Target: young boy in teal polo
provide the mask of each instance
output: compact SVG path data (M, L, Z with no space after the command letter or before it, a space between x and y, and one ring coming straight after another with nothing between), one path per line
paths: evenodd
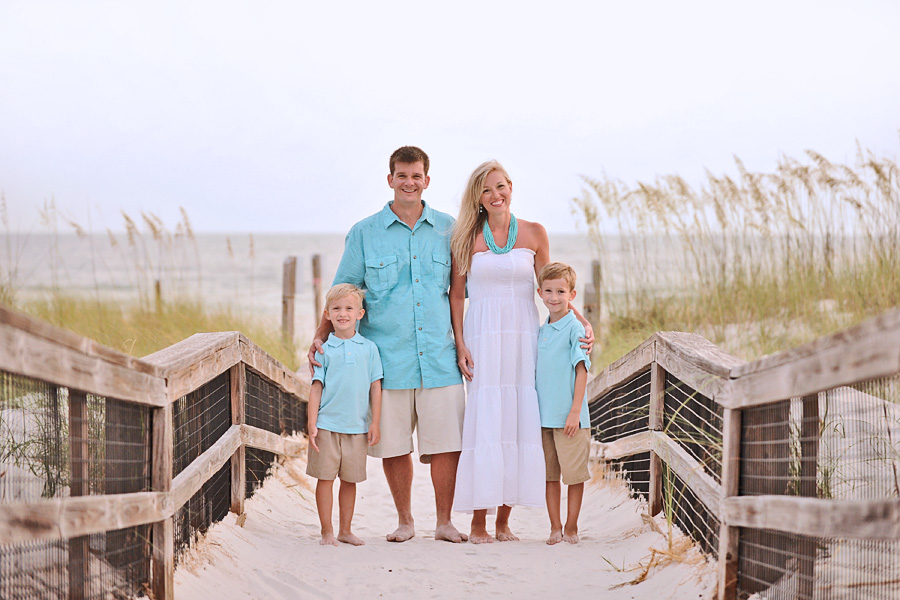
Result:
M309 438L307 474L318 479L316 490L316 501L321 527L321 544L338 546L337 541L354 545L364 545L363 541L351 532L351 524L355 503L356 483L366 480L367 446L377 444L380 438L382 365L376 345L356 332L357 321L363 316L364 292L352 284L339 284L327 292L325 315L335 328L322 347L322 353L316 355L321 366L315 368L309 396L307 430ZM339 494L339 532L335 539L332 521L333 491L334 478L341 479Z
M576 276L574 270L566 264L556 262L544 265L538 276L539 295L549 311L548 319L539 330L536 369L536 386L542 426L542 440L546 465L546 503L551 523L551 532L546 544L552 545L564 541L574 544L579 542L577 523L582 503L585 482L591 478L588 465L590 450L590 420L585 392L590 361L581 345L580 338L585 337L585 330L568 306L576 294L575 288ZM561 520L561 479L568 487L567 517L564 529Z

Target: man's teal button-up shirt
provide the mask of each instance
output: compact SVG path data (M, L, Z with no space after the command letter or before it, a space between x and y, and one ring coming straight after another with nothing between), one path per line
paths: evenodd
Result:
M448 293L451 267L450 237L454 222L451 216L432 209L423 202L423 213L412 229L400 220L392 210L390 201L381 211L355 224L346 236L344 252L332 284L350 283L366 290L366 313L359 324L359 332L378 346L384 370L383 389L398 389L435 388L461 383L451 325Z

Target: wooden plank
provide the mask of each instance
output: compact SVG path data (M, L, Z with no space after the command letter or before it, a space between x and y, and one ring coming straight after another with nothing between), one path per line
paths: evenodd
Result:
M818 339L808 344L732 369L731 375L734 380L715 398L724 406L731 408L742 408L761 405L787 398L800 397L874 378L891 376L900 373L900 308L836 334Z
M231 496L230 511L239 515L244 512L244 503L246 495L246 453L245 448L242 444L234 453L231 458ZM245 422L246 370L243 363L238 363L230 369L230 395L232 424L239 426Z
M657 332L657 354L674 355L693 365L701 372L727 379L731 376L732 369L746 363L742 359L730 354L701 336L691 333L669 331L669 332Z
M593 442L593 446L597 449L598 457L605 460L610 460L622 458L651 450L653 446L653 440L652 433L648 431L644 431L618 439L613 442L604 443L602 442Z
M90 471L88 442L90 438L87 410L87 394L74 389L69 391L69 476L70 497L81 497L89 494ZM90 582L89 536L78 536L68 540L68 566L69 596L70 600L83 600L90 597Z
M727 498L738 495L740 482L741 424L741 411L725 409L723 417L723 438L722 471L721 481L723 497ZM735 600L737 593L740 529L729 525L722 521L720 525L717 572L719 600Z
M287 368L260 348L246 337L241 334L241 358L246 365L283 390L295 396L301 401L307 402L309 394L309 383L300 376Z
M241 437L242 441L245 445L269 451L278 454L288 456L296 456L301 455L306 446L298 440L287 438L265 430L244 424L240 426L241 428Z
M651 364L651 376L649 406L649 430L660 431L664 429L664 416L665 384L666 372L657 361ZM663 467L661 459L655 452L650 452L648 508L650 516L654 516L662 512L663 502Z
M153 523L152 532L153 544L151 552L151 587L155 600L172 600L174 596L174 510L169 493L172 487L174 442L173 421L173 407L169 403L165 407L154 410L152 417L152 449L151 486L156 491L166 493L165 517Z
M294 338L295 320L296 266L297 262L296 256L290 256L284 259L283 268L282 320L282 334L285 341L292 342Z
M654 335L643 342L628 354L607 366L603 371L596 376L589 379L586 392L589 404L595 402L612 389L629 381L647 370L656 359L656 336Z
M723 518L731 526L773 530L814 537L897 541L900 537L900 499L895 498L872 500L840 500L783 496L739 496L725 499L723 503Z
M83 390L88 393L153 406L162 406L165 402L165 381L162 377L137 370L132 366L138 363L129 357L117 362L93 353L97 346L85 338L78 348L39 336L25 329L20 329L17 323L0 322L0 370L37 379L56 385ZM64 341L72 342L72 333L55 329ZM9 315L10 311L4 310L1 315Z
M649 432L652 436L652 448L669 467L692 491L697 497L712 513L720 518L721 512L722 490L718 482L705 472L701 464L676 442L661 432Z
M85 496L53 499L27 503L5 503L0 514L0 544L12 544L39 540L68 539L150 523L165 517L168 511L166 494L157 492L140 492L128 494Z
M657 353L657 362L669 373L675 378L683 382L701 394L715 401L723 389L730 385L731 381L707 370L707 365L695 363L681 354L667 351L660 346Z
M213 445L194 460L172 480L172 502L176 510L182 506L227 462L241 445L241 425L232 425Z
M219 333L198 333L178 343L144 358L146 362L155 365L166 378L168 400L172 402L190 393L230 368L241 360L240 343L240 334L236 332L221 332Z

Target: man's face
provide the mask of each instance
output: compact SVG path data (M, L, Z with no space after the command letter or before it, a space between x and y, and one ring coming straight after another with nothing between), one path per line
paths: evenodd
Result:
M414 163L395 163L394 173L388 175L388 184L394 191L394 201L402 203L420 203L423 191L428 187L430 179L425 173L423 161L418 161Z

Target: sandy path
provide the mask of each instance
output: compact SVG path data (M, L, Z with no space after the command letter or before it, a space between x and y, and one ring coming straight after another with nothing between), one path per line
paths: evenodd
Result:
M581 523L582 541L579 545L559 544L550 548L544 543L550 527L544 509L514 509L511 525L522 541L481 545L440 543L434 540L434 508L428 466L416 463L412 508L417 519L417 537L403 544L388 543L383 536L396 525L396 516L379 460L369 459L368 480L359 485L353 531L367 542L363 547L323 547L318 544L319 530L312 489L315 481L306 477L303 459L289 459L247 503L244 527L238 526L232 513L191 550L175 574L175 598L360 598L379 597L456 598L475 593L480 598L557 596L619 598L709 598L714 590L714 570L691 550L688 561L653 567L642 584L613 587L635 579L651 556L650 548L666 549L666 540L641 519L639 504L628 498L624 486L618 482L592 483L586 491ZM468 530L468 515L454 513L454 521L461 530ZM665 522L658 517L655 522L664 530Z

